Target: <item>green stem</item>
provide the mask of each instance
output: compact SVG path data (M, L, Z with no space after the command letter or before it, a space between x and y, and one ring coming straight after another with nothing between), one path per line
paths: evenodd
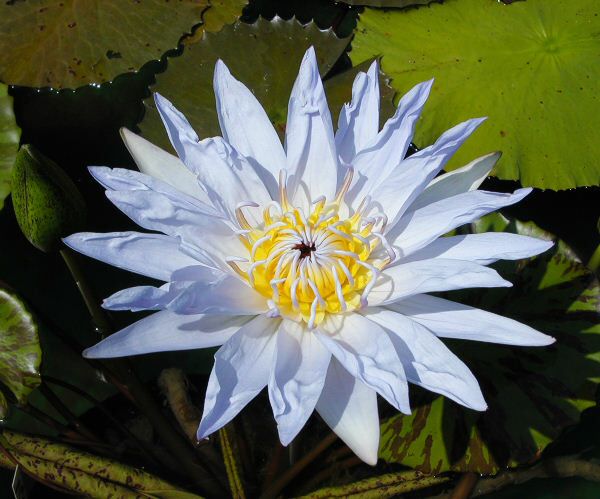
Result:
M166 447L177 460L182 471L201 489L207 494L216 497L222 497L225 491L217 479L212 477L203 465L198 462L191 446L173 427L168 418L164 415L160 406L147 388L136 375L130 362L125 359L116 359L109 361L102 361L101 365L108 367L114 374L117 379L127 390L142 413L146 416ZM77 285L95 325L105 334L112 332L112 326L105 312L99 305L80 267L75 254L71 250L64 248L60 252Z
M598 245L598 246L592 255L589 261L588 262L587 267L597 274L600 272L600 245Z
M234 442L233 444L234 435L231 429L231 425L227 425L219 430L219 437L223 459L225 466L232 497L234 499L246 499L246 495L244 490L243 481L240 474L240 466L236 457Z

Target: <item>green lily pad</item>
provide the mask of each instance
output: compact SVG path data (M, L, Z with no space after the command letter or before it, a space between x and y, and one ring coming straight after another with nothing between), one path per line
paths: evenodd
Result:
M34 246L43 251L50 251L60 244L60 238L78 230L83 226L85 218L85 203L77 188L64 171L55 163L41 154L30 145L24 145L18 153L12 177L13 192L12 197L16 218L23 233Z
M473 158L494 150L502 150L504 154L495 171L499 178L518 180L524 185L554 189L562 189L600 184L600 142L595 139L594 131L600 129L600 113L591 111L599 107L600 83L600 6L596 0L574 0L567 3L556 0L528 0L507 5L491 0L448 0L443 3L404 11L367 9L360 17L351 55L353 62L360 62L370 57L382 55L382 68L393 78L392 85L402 93L418 82L435 77L436 83L415 134L415 143L422 147L431 143L445 130L469 117L489 116L489 121L458 151L449 166L452 170Z
M3 48L0 52L0 80L10 84L35 87L73 88L90 83L99 83L111 80L118 74L137 71L147 61L158 59L168 50L176 48L181 37L202 21L202 14L209 4L208 0L182 0L171 3L160 0L149 0L124 3L118 0L89 1L81 2L74 0L31 0L26 2L3 2L0 8L0 44Z
M10 183L11 171L14 163L18 148L20 136L20 128L16 125L15 116L13 110L13 98L7 94L8 86L0 84L0 209L2 209L5 199L10 192Z
M349 38L338 38L331 29L320 30L314 22L303 25L293 19L287 21L277 17L270 21L260 18L253 24L237 23L226 27L217 33L207 33L200 42L187 44L181 57L169 59L167 70L157 76L157 83L150 89L170 99L176 107L184 113L200 137L221 135L216 113L212 82L215 62L219 57L227 64L233 75L251 89L263 106L278 131L284 132L289 97L302 57L309 46L314 45L322 76L326 75L349 43ZM140 125L142 133L148 140L170 151L171 147L151 97L144 101L146 108L144 119Z
M39 385L40 381L39 369L41 360L41 351L39 343L36 324L31 314L21 300L15 295L4 287L0 287L0 383L12 393L18 403L24 403L29 393ZM0 391L0 419L4 418L8 409L6 397Z
M449 470L494 473L500 468L531 462L566 427L577 422L581 411L595 404L594 395L600 375L600 287L597 279L561 240L551 250L535 258L514 262L501 262L495 265L503 276L515 284L513 288L467 291L448 294L448 298L516 319L556 338L556 343L548 347L514 347L474 342L445 340L446 344L471 368L479 381L489 406L487 411L480 413L464 409L443 397L422 401L411 416L397 415L383 422L380 457L389 462L396 462L428 472L441 472ZM476 232L505 231L557 240L531 223L509 222L500 215L493 214L476 223L473 228Z
M377 7L384 8L403 8L418 5L425 5L439 0L338 0L342 3L345 3L350 5L361 6Z
M241 15L244 8L248 3L248 0L210 0L210 7L202 15L203 24L196 29L193 34L182 39L182 44L187 45L200 41L206 32L213 33L220 31L225 25L234 23Z

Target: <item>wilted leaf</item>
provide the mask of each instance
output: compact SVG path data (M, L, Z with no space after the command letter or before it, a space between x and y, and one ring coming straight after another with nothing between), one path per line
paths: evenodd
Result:
M207 33L201 41L186 46L183 55L169 60L167 70L157 76L157 83L151 89L169 99L178 109L184 113L200 137L220 135L212 84L215 62L219 57L226 63L234 76L250 88L264 107L276 128L281 132L284 128L289 97L302 57L309 46L314 45L322 76L326 75L348 44L349 38L339 39L331 29L321 30L313 23L302 25L293 19L288 21L278 18L269 21L262 18L252 25L239 22L224 28L218 33ZM145 100L146 112L140 127L144 136L152 142L166 149L171 149L163 127L154 105L153 98Z
M15 116L13 110L13 98L7 94L8 86L0 84L0 209L2 209L5 199L10 192L10 182L11 172L15 159L18 148L20 136L20 128L16 125Z
M12 176L12 199L16 217L22 232L32 244L42 251L50 251L60 243L60 238L78 230L83 223L85 215L85 204L81 195L73 183L63 170L55 163L44 156L29 145L24 145L18 153Z
M4 453L0 452L0 466L14 468L14 460L29 474L38 477L48 483L76 494L88 497L144 497L188 499L200 499L200 497L183 490L145 471L125 465L113 460L83 452L75 448L53 442L49 440L7 431L0 433L0 441L13 459L8 459Z
M442 484L450 480L450 477L436 477L426 475L417 471L405 471L407 472L392 473L365 479L360 481L344 485L324 488L303 496L297 499L330 499L334 498L357 499L381 499L393 497L397 497L402 494Z
M596 0L575 0L566 3L555 0L527 0L505 5L497 1L465 0L448 0L443 3L402 11L387 11L368 9L361 15L351 54L354 63L382 54L382 65L396 90L404 92L416 83L435 77L436 83L416 131L415 142L420 148L433 143L444 130L470 117L489 116L489 120L456 154L449 166L455 168L487 152L501 149L504 154L495 171L499 178L520 180L522 184L544 188L563 189L600 183L600 144L592 131L600 129L600 113L590 111L599 108L600 82L600 6Z
M18 403L24 403L29 393L39 385L40 381L39 369L41 360L41 351L39 343L36 324L31 314L20 299L10 291L1 286L0 291L0 383L11 391ZM0 419L5 418L7 407L7 400L0 391Z
M0 80L10 84L37 87L71 88L94 82L99 83L111 80L118 74L135 71L148 61L160 58L167 50L176 48L180 38L202 20L202 14L209 4L208 0L181 0L172 3L161 0L128 1L116 0L90 0L83 2L75 0L29 0L3 3L0 7L0 44L3 48L0 52Z
M600 287L595 276L580 263L574 254L561 240L555 247L536 258L515 262L502 262L496 265L501 275L515 284L513 288L463 291L449 294L449 298L516 319L556 338L556 343L549 347L514 347L463 341L445 341L448 345L473 371L479 381L489 406L487 411L480 413L464 409L442 397L416 408L411 416L394 416L383 423L380 456L388 462L399 462L426 472L438 472L450 470L492 473L504 466L521 464L533 460L566 426L576 423L582 410L593 405L596 384L600 377ZM494 214L475 224L475 231L508 231L545 238L553 237L530 223L514 222L510 224L500 215Z

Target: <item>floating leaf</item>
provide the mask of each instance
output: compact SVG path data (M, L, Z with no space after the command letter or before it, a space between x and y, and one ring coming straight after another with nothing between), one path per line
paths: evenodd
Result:
M60 238L78 230L83 223L85 215L85 204L81 195L71 180L57 164L45 157L31 146L27 145L22 147L17 156L12 178L13 190L12 199L16 217L22 232L32 244L42 251L50 251L59 244Z
M0 383L10 390L18 403L24 403L29 393L39 385L40 381L39 369L41 360L41 351L39 343L36 324L31 314L21 300L6 288L0 288ZM0 391L0 420L5 417L7 409L7 400Z
M113 460L83 452L75 448L53 442L49 440L4 430L0 435L0 443L12 457L12 461L4 452L0 452L0 466L14 468L16 461L27 473L55 486L73 493L89 497L146 497L170 499L200 499L200 497L179 488L145 471L128 466Z
M514 284L513 288L463 291L449 294L449 298L516 319L556 338L556 343L549 347L515 347L464 341L444 341L473 371L479 381L489 406L487 411L480 413L463 409L447 399L440 397L415 409L411 416L396 415L383 423L380 457L390 462L399 462L426 472L439 472L450 470L492 473L504 466L521 464L533 460L566 426L576 423L582 410L593 405L596 383L600 377L600 287L597 280L561 240L553 248L536 258L515 262L502 262L495 265L500 273ZM553 237L530 223L510 223L498 213L481 219L474 227L477 232L504 230L547 239Z
M505 5L497 1L465 0L448 0L441 4L403 11L387 11L368 9L361 15L351 54L354 63L382 54L383 70L393 78L392 84L396 90L404 92L418 82L436 77L436 84L415 135L415 143L422 147L433 143L443 131L468 118L489 115L489 121L460 149L448 167L455 168L484 153L500 149L504 153L494 173L500 178L520 180L522 184L543 188L560 189L600 184L600 141L596 140L593 131L600 129L600 113L590 111L599 107L600 91L600 9L597 0L576 0L566 3L555 0L530 0Z
M185 45L191 44L201 40L206 32L214 33L220 31L225 25L234 23L241 15L244 7L248 4L248 0L210 0L210 8L205 11L203 15L203 24L196 29L193 34L184 38L181 42Z
M338 0L342 3L345 3L350 5L361 6L377 7L384 8L403 8L418 5L424 5L440 0Z
M0 8L0 44L3 48L0 52L0 80L10 84L37 87L71 88L94 82L99 83L111 80L118 74L136 71L147 61L158 59L168 50L177 47L180 38L202 20L202 14L209 4L208 0L182 0L172 3L159 0L129 1L125 3L120 0L93 0L82 2L75 0L29 0L25 2L3 2Z
M321 30L312 22L303 26L294 19L287 21L277 17L270 21L261 18L251 25L239 22L224 28L216 34L209 33L199 42L187 45L182 56L169 59L167 70L157 76L157 84L151 88L173 102L176 107L184 113L200 137L220 135L212 84L215 62L219 57L226 63L234 76L250 88L264 107L271 120L280 132L284 130L289 97L302 57L309 46L314 45L322 75L326 75L348 44L349 38L338 38L331 29ZM144 136L152 142L166 149L171 149L152 98L145 100L146 112L140 127Z
M13 98L7 94L8 86L0 84L0 209L2 209L5 199L10 192L10 181L11 171L14 163L18 148L20 136L20 128L16 125L15 116L13 110Z

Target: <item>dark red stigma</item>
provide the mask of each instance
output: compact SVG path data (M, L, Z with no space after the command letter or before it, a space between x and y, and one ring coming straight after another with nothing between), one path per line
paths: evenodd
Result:
M304 258L310 256L310 252L316 251L316 246L313 242L310 246L304 243L298 243L292 248L300 251L300 258Z

